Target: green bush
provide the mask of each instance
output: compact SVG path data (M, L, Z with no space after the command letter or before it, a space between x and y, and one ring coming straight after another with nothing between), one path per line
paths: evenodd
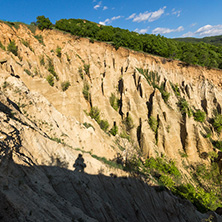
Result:
M128 135L126 131L122 131L120 134L120 137L128 140L129 141L130 141L130 137L129 133Z
M90 127L92 127L95 131L95 129L92 125L92 124L85 122L82 124L88 129Z
M111 128L109 132L114 136L116 136L118 132L118 126L117 125L113 125L113 127Z
M200 110L196 110L198 111L194 112L193 117L194 115L194 120L200 122L204 122L206 117L206 116L205 112L204 112Z
M83 81L84 77L82 67L79 67L78 70L80 76Z
M28 69L24 69L25 72L30 76L32 76L32 74Z
M124 122L126 129L126 131L129 131L134 128L133 120L131 116L128 114L127 113L127 117L124 119L123 123Z
M66 91L69 87L70 86L70 82L69 81L65 81L61 83L61 85L62 91Z
M84 82L83 90L82 91L84 98L88 101L90 101L91 94L90 93L90 87L88 83L86 82Z
M216 140L218 141L213 141L213 146L220 150L221 152L222 150L222 141Z
M158 122L156 118L152 116L148 119L150 120L148 121L151 128L156 134L157 132L158 126Z
M98 107L91 107L91 109L89 115L93 120L94 118L96 122L99 123L100 123L100 109L99 111Z
M162 89L160 89L161 95L165 103L167 103L169 99L170 95L171 94L166 91Z
M43 45L45 45L43 41L43 39L42 35L34 35L34 36L39 42L40 43Z
M100 127L103 131L107 132L108 128L109 128L109 124L107 120L101 120L99 123Z
M212 124L215 129L218 133L220 133L222 129L222 115L220 114L216 114L216 115L213 120L213 123Z
M89 68L90 70L90 65L88 64L84 64L84 68L85 74L89 76L90 75Z
M158 157L155 159L152 157L148 159L145 162L144 166L150 169L152 173L153 172L157 172L161 174L171 175L178 178L179 177L181 177L181 175L179 171L175 165L175 162L173 161L168 162L162 158Z
M59 47L56 48L56 53L57 57L61 58L62 53L61 52L62 49Z
M48 58L48 71L57 79L55 80L59 80L59 78L56 72L55 71L54 65L52 59L50 58Z
M43 55L39 57L40 61L40 65L42 66L46 65L45 64L44 56Z
M175 183L172 178L166 175L161 175L159 179L165 186L171 190L174 190L175 188Z
M47 29L51 29L53 25L49 19L50 18L46 18L45 16L39 16L37 17L37 21L36 23L39 29L42 30Z
M46 79L48 82L50 86L54 86L54 77L52 75L48 75Z
M174 85L171 81L170 83L171 87L173 90L176 96L179 97L181 96L180 93L178 84L176 84Z
M183 115L188 114L189 117L193 116L192 115L192 110L190 108L188 103L185 98L180 98L179 102L177 104L180 109L180 110L182 114Z
M110 100L109 98L110 104L116 111L118 111L119 105L119 101L113 92L112 94L111 92Z
M8 51L12 52L16 57L18 54L18 47L16 45L14 40L13 40L8 44L7 48L7 52Z

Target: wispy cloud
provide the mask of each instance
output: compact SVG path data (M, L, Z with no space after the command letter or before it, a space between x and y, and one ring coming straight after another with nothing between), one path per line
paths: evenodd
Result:
M182 35L182 37L193 37L195 36L200 37L211 36L222 35L222 26L221 24L217 25L214 25L214 26L207 24L209 25L206 25L200 28L194 32L188 32Z
M176 10L174 9L176 8L172 9L172 15L177 15L175 16L179 17L181 13L181 10Z
M151 13L151 15L149 19L149 22L152 22L160 18L163 13L164 15L164 9L165 11L166 7L165 5L164 7L156 11Z
M111 24L112 22L113 21L121 18L124 16L115 16L110 19L108 18L104 21L100 21L99 24L104 25Z
M109 7L105 6L104 5L103 10L107 10L108 8Z
M135 12L126 19L133 19L133 22L139 22L137 23L145 21L152 22L160 18L164 13L165 12L166 6L163 6L165 7L159 9L159 10L152 12L147 11L143 13L139 13L137 16Z
M193 37L195 34L192 32L188 32L184 34L183 33L182 37Z
M127 18L126 19L126 20L133 19L136 15L136 13L134 13Z
M140 29L136 28L134 31L140 34L144 34L147 33L148 29L149 31L149 27L148 27L144 29Z
M192 27L193 27L197 25L197 23L193 23L189 26Z
M96 10L101 7L102 1L98 2L98 4L94 6L95 11Z
M184 30L183 26L179 26L177 29L173 29L167 28L158 27L151 32L154 34L166 34L174 32L180 32Z

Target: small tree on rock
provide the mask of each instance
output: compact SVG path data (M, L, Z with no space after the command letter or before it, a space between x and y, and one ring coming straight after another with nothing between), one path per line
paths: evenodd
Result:
M49 19L50 18L45 18L45 16L39 16L37 17L37 21L36 23L39 29L42 30L47 29L51 29L53 25Z

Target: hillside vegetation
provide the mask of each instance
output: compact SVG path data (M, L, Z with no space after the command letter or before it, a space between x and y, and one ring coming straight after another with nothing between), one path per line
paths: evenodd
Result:
M196 43L204 42L205 43L212 44L217 46L221 46L222 44L222 37L220 34L219 36L215 36L200 38L187 37L185 38L174 38L174 40L185 42Z
M195 64L212 68L222 68L222 64L221 60L222 56L222 46L217 46L201 42L194 44L191 42L181 42L170 39L164 37L159 35L147 34L139 34L135 32L131 32L128 30L117 28L111 26L107 26L99 25L95 23L84 20L78 19L61 19L55 23L55 28L71 33L71 34L83 37L87 37L98 40L107 42L111 42L117 50L120 46L122 47L126 47L137 51L141 51L155 55L173 59L177 59L190 64Z

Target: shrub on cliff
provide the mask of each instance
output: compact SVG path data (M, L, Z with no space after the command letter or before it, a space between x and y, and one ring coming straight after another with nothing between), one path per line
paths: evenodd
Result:
M7 48L7 52L8 51L12 52L16 57L18 54L18 47L16 45L14 40L13 40L8 44Z
M200 122L204 122L206 117L206 116L205 112L200 111L202 110L198 110L193 114L194 116L194 120Z
M213 122L212 124L215 129L218 133L220 133L222 129L222 115L220 114L218 114L214 117Z
M47 29L51 29L53 25L49 19L50 18L46 18L45 16L39 16L37 17L37 21L36 23L39 29L42 30Z

